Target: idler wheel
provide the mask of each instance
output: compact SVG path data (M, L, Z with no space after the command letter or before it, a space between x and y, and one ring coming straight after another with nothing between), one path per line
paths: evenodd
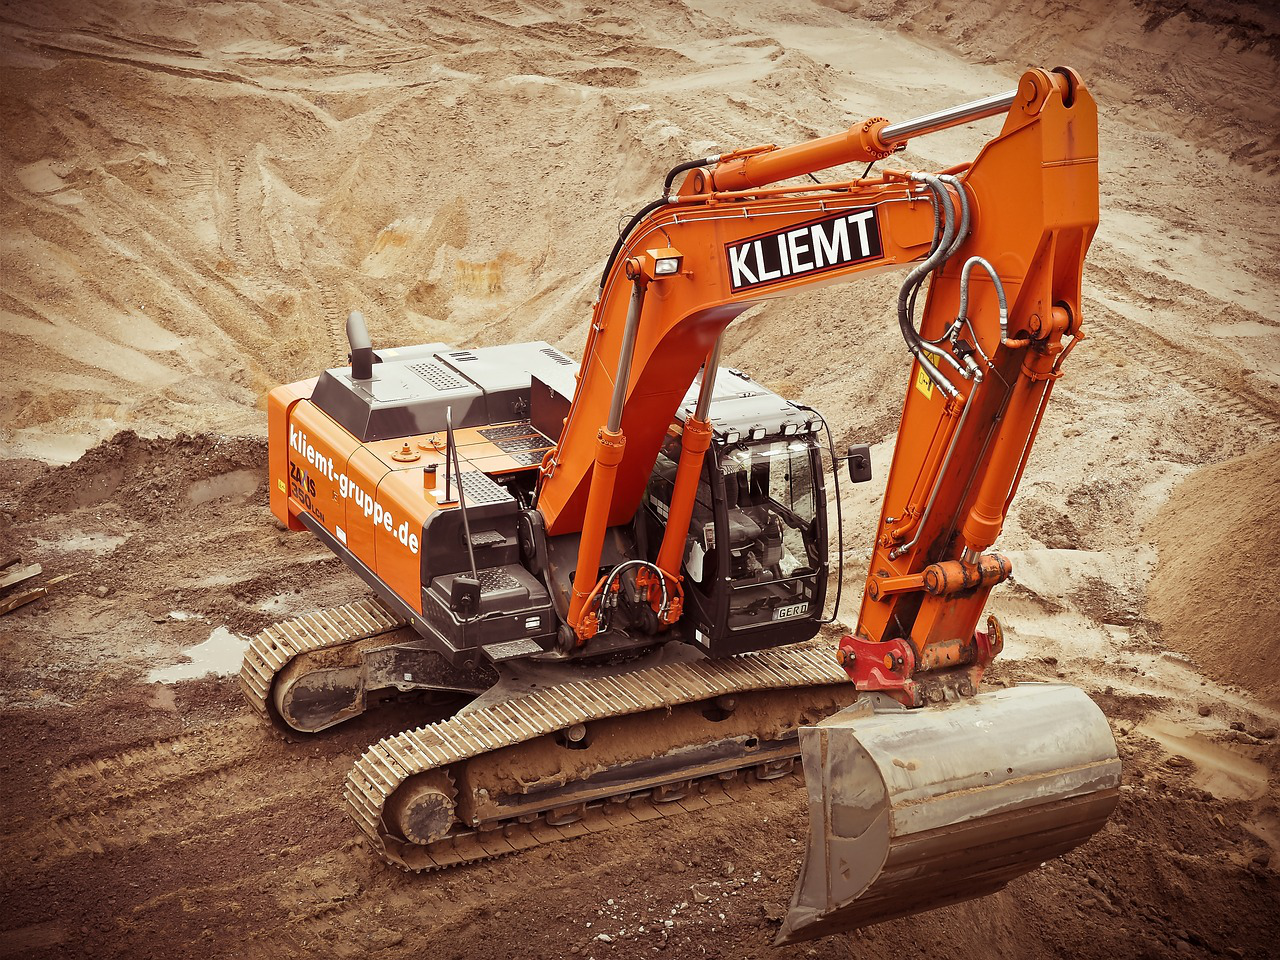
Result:
M397 790L389 800L387 809L389 822L410 842L425 845L444 838L454 824L457 790L451 778L445 771L433 771L410 779Z

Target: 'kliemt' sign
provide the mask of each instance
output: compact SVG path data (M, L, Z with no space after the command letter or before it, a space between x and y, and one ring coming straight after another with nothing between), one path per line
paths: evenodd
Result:
M782 231L765 234L734 244L726 245L732 291L736 292L795 277L821 273L843 266L877 258L883 254L877 213L874 206L844 211Z

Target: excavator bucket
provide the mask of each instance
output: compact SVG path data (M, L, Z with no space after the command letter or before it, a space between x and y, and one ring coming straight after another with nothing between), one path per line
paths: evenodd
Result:
M849 930L996 892L1010 880L1079 845L1101 828L1119 800L1120 766L1115 742L1102 711L1077 687L1055 684L1023 684L956 702L909 710L882 695L868 695L814 727L800 728L800 742L810 803L810 838L797 887L776 943L785 944Z

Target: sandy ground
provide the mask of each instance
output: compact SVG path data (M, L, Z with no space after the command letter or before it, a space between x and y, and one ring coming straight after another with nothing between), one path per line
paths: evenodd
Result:
M0 5L0 327L6 347L0 390L0 547L67 579L48 597L0 620L0 956L891 957L1271 957L1280 934L1279 667L1276 651L1280 415L1279 20L1266 3L775 2L678 0L589 5L510 1L462 7L309 0L189 5L171 0L55 0ZM580 355L594 278L622 217L651 197L671 163L724 148L827 134L871 114L900 119L1007 88L1028 62L1079 68L1102 104L1103 221L1085 274L1086 342L1073 354L1002 539L1016 575L991 601L1010 633L995 681L1062 678L1086 688L1111 718L1126 765L1123 803L1098 838L986 900L775 953L769 945L795 876L806 824L795 790L429 877L386 870L358 844L337 800L347 766L365 744L424 717L407 703L305 744L284 744L248 713L230 676L155 682L221 627L243 636L276 619L357 596L361 585L310 539L278 532L265 510L263 391L339 360L345 310L364 309L379 344L444 340L466 346L540 337ZM882 481L847 494L846 585L859 588L907 370L890 304L899 280L890 276L773 305L731 326L727 361L827 413L841 440L872 442ZM933 169L970 157L994 127L981 124L918 141L896 163Z

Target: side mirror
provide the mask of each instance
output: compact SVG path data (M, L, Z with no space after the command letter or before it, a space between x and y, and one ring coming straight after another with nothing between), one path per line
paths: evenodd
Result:
M846 454L850 479L854 483L862 483L872 479L872 467L869 446L865 445L848 447Z
M450 600L450 606L452 611L464 619L469 619L476 615L480 604L481 590L479 581L473 578L465 576L456 576L452 582Z

